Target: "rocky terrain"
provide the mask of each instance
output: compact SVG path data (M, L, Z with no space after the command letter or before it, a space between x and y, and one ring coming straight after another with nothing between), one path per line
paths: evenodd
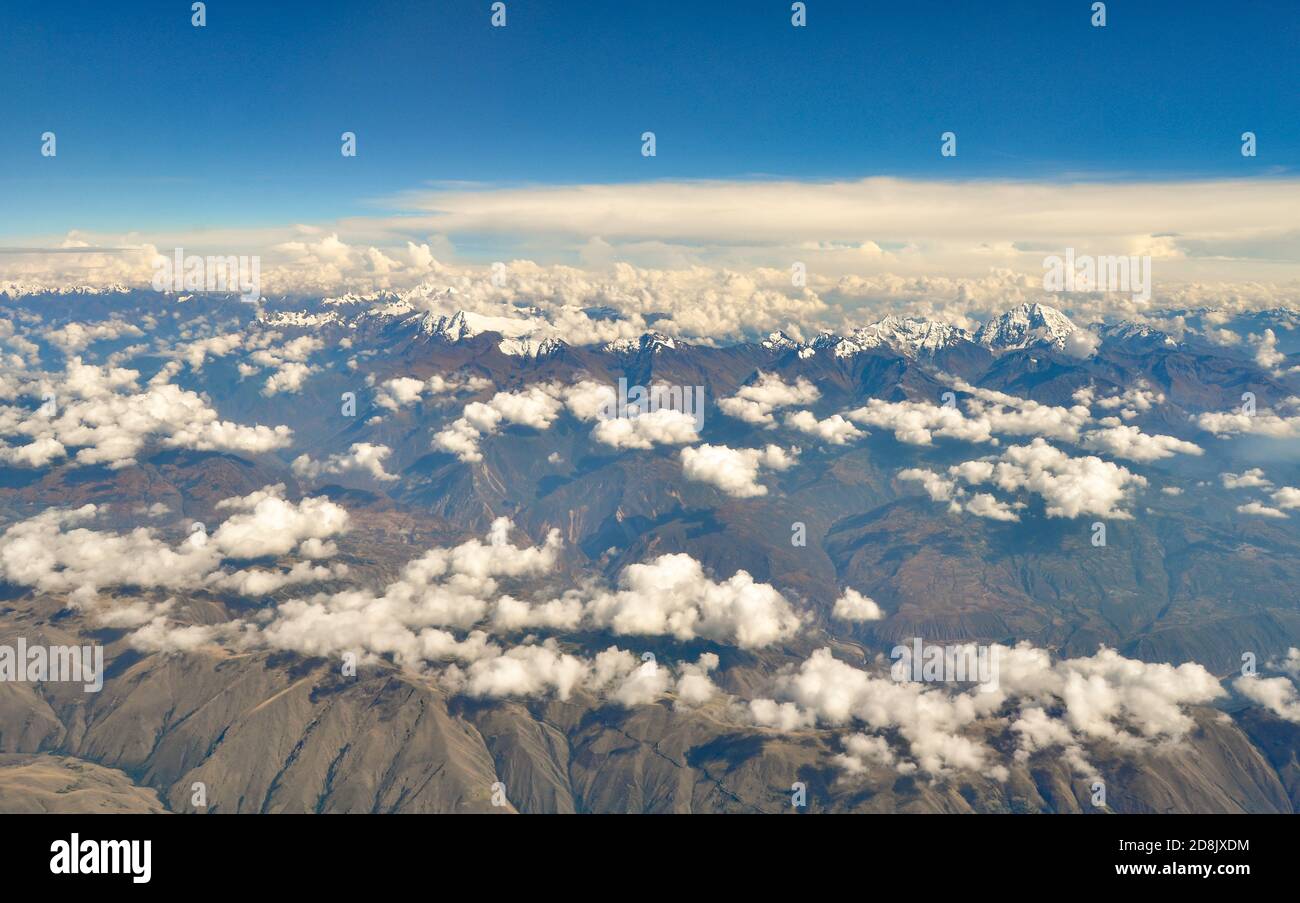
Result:
M1212 318L1243 339L1218 345L1197 330L1205 311L1180 312L1188 331L1176 337L1143 323L1078 324L1045 304L1017 307L973 330L897 316L800 340L781 332L723 344L655 333L576 344L545 310L461 311L435 290L253 305L131 291L55 294L0 294L6 364L0 379L0 644L102 645L107 667L98 693L71 682L0 680L0 811L240 812L1293 812L1300 798L1297 758L1300 541L1300 347L1290 310ZM899 685L889 679L890 649L913 642L1020 649L995 700L970 687ZM609 418L595 408L624 385L702 388L704 411Z

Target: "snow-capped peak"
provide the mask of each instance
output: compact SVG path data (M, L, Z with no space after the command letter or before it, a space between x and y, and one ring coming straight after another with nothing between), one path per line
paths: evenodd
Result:
M941 322L910 317L901 318L889 315L876 323L854 330L850 336L854 343L863 348L870 348L883 346L914 355L924 352L932 354L963 341L969 341L972 337L963 329Z
M620 339L605 344L603 348L606 352L621 354L657 353L664 349L677 349L677 343L673 338L658 332L651 331L633 339Z
M529 318L517 318L485 315L461 310L450 316L440 315L431 312L423 314L418 317L420 331L424 334L436 337L449 342L457 342L487 332L496 332L507 338L527 337L545 329L549 324Z
M99 286L82 283L75 283L60 285L51 285L34 281L11 280L0 283L0 293L15 298L31 295L49 294L54 295L71 295L75 294L86 295L125 294L132 290L123 283L111 283Z
M884 347L911 357L926 354L933 354L962 342L971 340L971 335L964 330L946 323L911 317L902 318L890 315L874 323L855 329L846 336L826 331L819 333L811 342L801 345L783 345L777 340L778 336L791 343L784 333L774 333L763 343L764 347L780 350L789 347L798 347L800 357L810 357L821 351L827 351L837 358L851 357L867 350Z
M770 333L761 343L762 347L766 348L773 351L782 351L795 349L800 347L799 343L782 331L775 331Z
M1074 323L1057 309L1037 303L1024 303L986 322L975 334L974 341L991 349L1000 350L1022 349L1035 345L1048 345L1058 348L1063 346L1067 337L1077 329Z
M1122 321L1117 323L1100 327L1097 331L1102 338L1123 341L1146 341L1172 347L1178 343L1168 334L1152 328L1148 325L1131 321Z
M566 347L566 343L556 338L546 338L539 340L527 337L505 338L498 344L498 349L504 354L512 356L537 358L548 357L559 352Z

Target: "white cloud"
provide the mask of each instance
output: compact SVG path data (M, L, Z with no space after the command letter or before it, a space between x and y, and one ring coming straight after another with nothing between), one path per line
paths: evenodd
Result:
M1118 507L1126 500L1132 488L1145 486L1147 480L1118 465L1090 456L1075 458L1036 438L1030 445L1009 447L995 465L992 481L1004 491L1015 491L1023 488L1042 496L1047 505L1046 512L1049 517L1076 517L1087 514L1123 519L1131 517Z
M1257 501L1253 501L1248 503L1236 506L1236 511L1243 514L1259 516L1277 519L1284 519L1288 517L1284 512L1275 508L1269 507Z
M322 462L314 461L309 455L303 454L293 460L292 469L296 475L309 479L317 479L323 475L341 475L355 472L365 474L378 481L389 481L398 480L398 476L388 473L384 468L384 463L391 455L391 449L387 446L368 443L353 443L347 453L335 453Z
M242 498L226 499L216 505L218 509L232 509L238 512L225 520L211 537L212 542L225 556L233 558L254 558L288 553L305 540L314 539L323 540L347 531L349 516L346 510L323 497L308 497L297 503L289 502L282 497L283 485L267 487Z
M896 768L896 756L885 739L856 732L843 739L844 752L833 757L832 762L849 775L861 774L876 766ZM906 774L915 770L915 766L909 763L898 770Z
M433 441L435 447L451 452L464 462L478 462L483 459L478 445L481 437L497 433L502 424L516 424L539 430L546 430L558 416L563 404L549 387L535 385L515 392L499 391L487 402L473 402L465 407L462 416L445 429L435 434Z
M1265 476L1264 471L1260 468L1251 468L1240 474L1232 473L1221 473L1220 478L1224 489L1255 488L1271 488L1273 484Z
M1100 338L1094 333L1081 327L1070 332L1064 339L1062 349L1066 354L1076 358L1085 359L1093 356L1100 345Z
M914 401L888 402L872 397L863 407L848 412L846 416L854 422L892 430L897 440L907 444L929 446L935 436L957 439L974 443L990 442L992 425L987 417L979 416L967 418L959 408Z
M958 481L974 485L990 483L1007 492L1026 490L1041 496L1045 502L1047 516L1072 518L1088 514L1126 520L1132 516L1118 506L1126 502L1132 490L1147 485L1147 480L1123 467L1092 456L1072 457L1037 438L1030 445L1009 447L999 458L970 461L948 468L948 478L924 469L913 468L899 472L900 479L920 482L933 500L950 502L950 510L967 510L970 514L1002 520L1018 520L1011 508L985 493L965 501L967 492Z
M615 448L648 449L657 444L673 445L693 442L699 438L696 419L691 415L669 408L659 408L652 411L640 413L634 416L601 420L593 429L591 435L594 440Z
M1285 360L1285 355L1277 349L1277 339L1272 329L1265 329L1262 335L1257 336L1253 335L1249 337L1249 341L1255 348L1255 362L1262 368L1266 370L1272 370Z
M1108 410L1120 409L1120 416L1126 420L1134 419L1138 414L1149 412L1152 408L1165 402L1164 394L1152 388L1143 380L1139 380L1137 384L1118 394L1101 398L1091 401L1092 389L1081 390L1086 396L1085 404L1090 402L1093 406Z
M770 444L763 449L736 449L707 443L696 447L683 449L680 454L685 479L712 484L726 494L736 498L749 498L766 495L768 491L767 487L757 482L761 468L782 471L792 467L799 449L786 450Z
M1019 516L1014 509L1024 505L1012 505L1000 500L988 493L975 493L965 502L965 510L975 516L994 520L1015 522L1019 520Z
M1284 720L1300 724L1300 696L1290 681L1285 677L1263 678L1256 676L1244 677L1235 679L1232 686L1241 694Z
M1270 667L1275 667L1286 672L1293 680L1300 680L1300 648L1296 647L1289 647L1283 660L1279 662L1270 662Z
M282 487L277 486L217 504L218 510L237 509L211 534L195 531L175 547L162 541L152 528L140 527L124 534L96 531L82 526L100 513L94 504L71 510L55 509L9 526L0 537L0 575L7 581L48 593L68 593L75 604L92 605L104 587L129 587L196 590L205 587L236 592L257 591L258 587L335 578L347 572L334 567L327 572L296 567L287 572L259 571L221 572L222 561L285 555L301 544L339 535L348 528L348 512L323 498L306 498L295 504L281 497Z
M791 636L799 629L799 620L785 599L769 584L756 583L746 571L740 571L724 582L714 582L705 575L701 565L687 554L662 555L648 563L629 565L620 575L617 590L596 595L588 604L588 616L594 624L620 634L669 635L683 641L699 637L746 648L760 648Z
M411 377L395 377L385 380L376 391L374 399L376 405L390 411L394 411L417 404L426 396L434 398L453 395L463 392L481 392L492 388L492 381L483 377L436 374L426 380L422 380Z
M162 446L204 450L224 450L260 454L289 445L291 433L288 427L245 426L222 420L201 396L167 382L168 372L163 370L143 391L138 386L139 371L83 364L80 358L74 358L49 392L54 408L52 413L0 405L0 436L29 438L28 444L0 447L0 458L12 463L41 468L68 456L73 448L80 449L70 458L73 465L106 464L114 469L131 465L149 440L157 440ZM35 382L28 390L39 397L44 394Z
M123 336L140 336L144 334L140 327L115 319L94 323L71 322L59 328L47 331L44 335L49 342L62 350L66 355L80 352L96 341L117 339Z
M819 420L811 411L802 410L788 413L784 420L785 426L816 438L830 445L844 445L865 435L839 413Z
M860 622L878 620L883 618L884 614L877 603L870 598L851 588L846 588L834 603L832 616L845 621Z
M788 384L778 375L759 372L757 381L740 387L734 395L719 399L717 404L725 414L750 424L774 427L773 411L785 407L810 404L820 398L820 392L806 377L798 376L794 384Z
M1084 434L1081 443L1083 447L1109 454L1116 457L1143 463L1171 457L1175 454L1180 453L1198 456L1203 454L1203 450L1195 444L1167 435L1154 435L1143 433L1137 426L1113 424L1101 429L1093 430Z
M1279 439L1300 437L1300 415L1281 415L1267 411L1260 411L1254 414L1249 414L1239 411L1231 412L1207 412L1192 417L1197 426L1219 438L1223 438L1239 434L1256 435ZM1292 405L1297 399L1287 399Z
M300 392L308 377L320 369L307 363L310 355L324 347L323 340L309 335L303 335L277 346L268 342L266 347L259 348L249 355L249 363L242 372L249 373L248 366L257 369L264 367L274 368L265 382L260 393L268 397L283 393L294 394ZM271 339L273 335L266 335L264 339Z
M1205 704L1225 695L1214 676L1199 665L1148 664L1104 648L1091 657L1052 662L1047 652L1024 643L1013 648L994 646L989 651L997 665L997 680L983 692L978 689L958 692L923 682L902 682L872 674L836 659L828 647L817 651L798 666L773 680L774 698L759 698L750 702L751 717L760 725L787 731L814 725L855 726L866 739L896 731L906 744L909 758L887 754L878 743L857 742L846 751L851 760L838 763L852 773L880 764L905 772L917 769L936 775L956 770L1006 771L994 762L997 752L983 740L989 730L1009 730L1018 740L1017 759L1057 746L1080 773L1089 773L1083 745L1100 739L1130 749L1148 748L1154 743L1181 739L1195 726L1185 707Z
M1300 508L1300 488L1292 487L1281 487L1272 493L1271 497L1274 503L1278 508L1289 509Z

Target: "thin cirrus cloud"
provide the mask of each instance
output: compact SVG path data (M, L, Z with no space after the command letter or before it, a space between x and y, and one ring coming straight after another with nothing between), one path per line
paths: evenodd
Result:
M878 177L846 181L676 181L407 192L389 200L402 209L428 211L428 228L444 234L497 234L536 238L566 236L577 242L596 235L608 242L743 245L851 253L862 264L901 266L912 256L933 265L981 270L1000 261L1036 260L1066 247L1102 254L1149 254L1169 262L1191 257L1246 260L1261 268L1280 266L1294 273L1300 254L1300 213L1287 200L1300 187L1295 180L1232 180L1140 182L1024 182L997 180L963 182Z
M195 253L259 253L267 282L288 289L310 269L310 287L343 287L377 273L395 284L427 275L428 267L407 263L411 240L439 261L455 260L457 247L474 248L474 257L525 257L543 263L573 263L596 269L621 261L673 270L694 265L789 268L793 260L805 261L816 276L881 273L977 276L1002 268L1041 278L1044 257L1072 248L1081 255L1151 255L1158 280L1300 278L1300 208L1290 201L1300 193L1300 180L1280 178L1161 181L952 181L876 177L841 181L772 180L645 181L624 183L418 189L373 201L377 214L306 224L164 233L145 224L128 236L71 231L65 236L24 239L3 260L9 278L54 279L108 273L126 282L148 282L153 254L180 246ZM41 245L64 253L35 253Z

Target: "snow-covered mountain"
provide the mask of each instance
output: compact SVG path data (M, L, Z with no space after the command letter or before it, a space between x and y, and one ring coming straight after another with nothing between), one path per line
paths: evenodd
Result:
M0 293L13 298L42 294L63 295L90 295L127 294L133 290L120 282L99 286L77 283L52 287L41 283L18 280L0 281Z
M901 353L907 357L929 356L971 340L970 334L964 330L946 323L913 317L898 317L890 315L877 322L854 329L847 336L824 330L810 342L801 345L783 332L773 332L760 344L771 351L798 350L800 357L806 358L819 353L826 353L838 358L847 358L869 350L883 348Z
M974 335L975 342L996 351L1016 350L1038 345L1047 345L1058 348L1063 347L1068 336L1078 328L1069 318L1054 308L1037 303L1024 303L986 322Z
M643 334L637 338L621 339L606 343L602 349L608 352L623 355L654 354L666 349L675 349L679 346L677 340L658 332L652 331Z
M1126 342L1147 342L1172 347L1178 343L1170 336L1145 324L1128 321L1123 321L1118 323L1102 326L1097 329L1098 334L1102 339Z
M887 347L913 356L923 353L932 354L971 339L970 334L961 328L935 321L910 317L901 318L890 315L875 323L855 330L850 334L854 343L864 348Z
M426 313L416 317L421 333L451 342L458 342L486 332L496 332L507 338L517 338L529 336L550 326L545 321L484 315L461 310L449 316Z

